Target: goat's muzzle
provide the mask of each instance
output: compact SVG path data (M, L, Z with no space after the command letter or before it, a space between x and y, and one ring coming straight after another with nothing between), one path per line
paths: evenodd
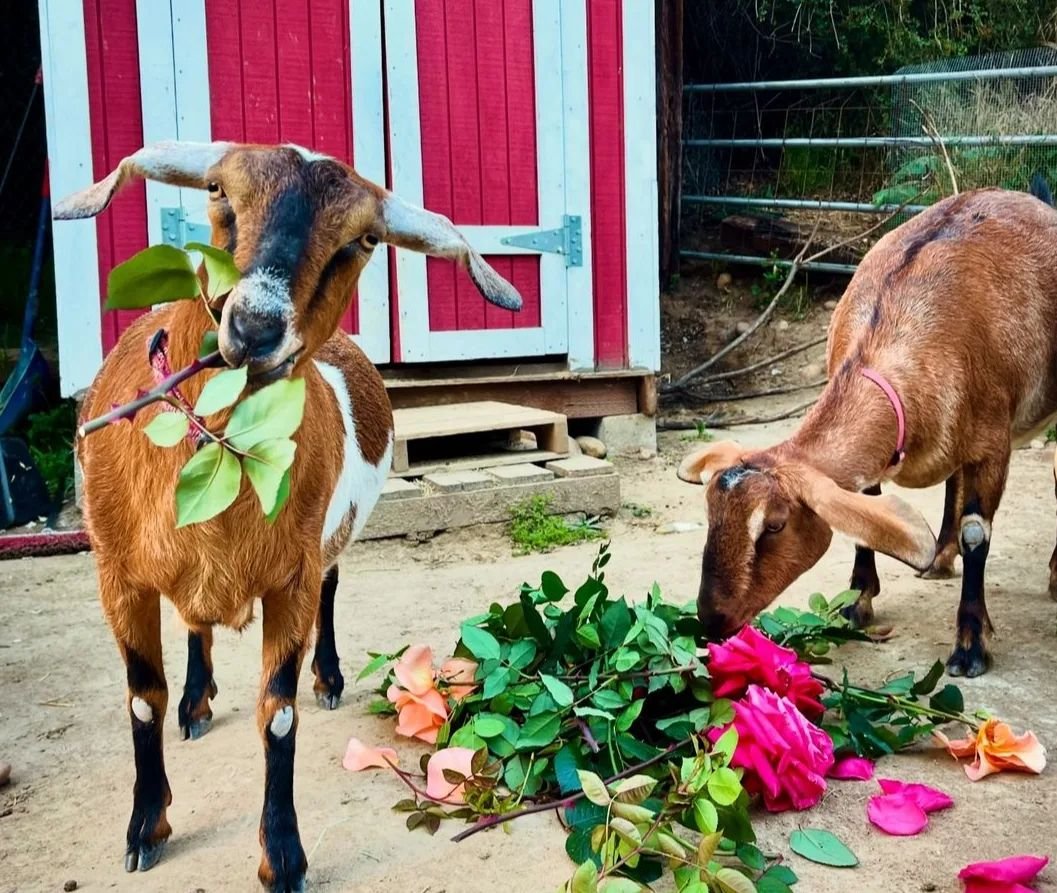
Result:
M274 380L289 375L303 348L303 344L298 334L292 305L286 287L272 277L258 273L245 277L232 291L223 305L219 333L219 347L225 361L231 367L248 366L251 376L257 379Z

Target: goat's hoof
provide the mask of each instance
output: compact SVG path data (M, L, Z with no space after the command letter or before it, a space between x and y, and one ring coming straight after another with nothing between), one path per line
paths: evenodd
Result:
M167 841L163 839L155 843L142 843L129 849L125 856L125 871L130 872L140 871L145 872L154 867L160 859Z
M858 600L854 603L847 606L841 610L841 615L851 622L854 627L858 629L865 629L871 625L874 619L874 611L870 602L862 603Z
M982 675L990 669L992 661L991 656L980 642L973 642L968 647L956 646L947 663L947 673L954 678L963 676L973 678Z
M323 709L329 711L337 709L340 703L341 695L340 691L336 693L327 691L320 691L316 690L315 695L317 704Z
M277 845L270 845L267 841L258 872L258 877L263 887L270 893L303 893L305 886L305 877L307 869L307 859L296 832L289 835L283 835Z
M212 713L199 719L191 720L185 725L180 726L182 740L197 740L201 738L211 729L212 723Z
M1049 587L1049 595L1052 600L1057 601L1057 580L1051 580Z
M920 575L922 579L937 580L943 580L952 579L955 575L955 570L953 565L949 565L933 564Z

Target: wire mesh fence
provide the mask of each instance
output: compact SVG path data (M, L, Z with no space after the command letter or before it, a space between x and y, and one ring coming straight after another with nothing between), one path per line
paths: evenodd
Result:
M890 76L687 86L685 90L683 198L683 256L770 265L793 256L805 236L818 225L816 240L822 245L842 243L870 225L864 215L886 214L903 207L892 226L954 190L949 167L961 190L985 186L1025 189L1036 172L1057 182L1057 49L1039 49L949 60L905 68ZM850 272L874 239L855 239L827 260L826 269ZM950 156L950 165L944 160L940 140Z

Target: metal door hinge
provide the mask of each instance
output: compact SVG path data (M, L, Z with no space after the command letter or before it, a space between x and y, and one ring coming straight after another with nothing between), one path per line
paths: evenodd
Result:
M502 244L545 253L555 253L563 256L567 267L583 265L583 252L581 218L579 215L563 215L563 227L557 229L536 231L505 237L500 240Z
M189 242L200 242L208 244L211 238L211 227L206 224L192 222L186 219L186 213L183 207L174 208L165 206L161 210L162 242L177 247L182 247Z

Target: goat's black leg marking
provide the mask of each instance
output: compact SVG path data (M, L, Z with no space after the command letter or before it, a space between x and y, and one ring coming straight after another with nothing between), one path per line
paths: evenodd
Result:
M155 865L171 832L166 813L172 799L164 765L162 735L167 702L167 689L161 655L160 612L157 595L153 604L137 605L133 622L119 627L129 630L128 634L117 634L119 648L126 663L129 711L133 741L136 772L133 794L133 808L126 835L125 866L127 871L147 871Z
M944 506L940 531L937 542L937 552L932 564L922 576L928 579L949 579L955 575L955 561L959 553L959 527L962 514L964 495L964 474L960 469L946 480Z
M279 598L273 606L264 598L264 640L262 690L258 705L258 723L265 749L265 793L260 828L262 855L258 876L262 884L272 893L300 893L304 888L307 861L300 839L293 797L295 743L298 724L296 697L298 677L305 649L303 643L310 632L311 616L306 617L303 630L298 612L302 603L293 598Z
M975 677L986 672L992 664L987 641L993 629L986 606L984 589L985 569L991 538L991 523L1002 494L1008 469L1009 449L1008 444L1004 455L996 455L991 462L966 469L965 492L966 499L960 522L960 542L963 561L963 575L961 597L957 615L957 632L955 646L946 666L950 675Z
M334 607L335 595L338 583L338 572L336 564L326 572L321 588L320 601L316 624L317 633L312 668L315 678L313 686L317 702L323 709L332 710L338 706L344 687L344 681L336 648L334 634Z
M858 628L865 628L872 623L874 615L872 600L880 593L880 583L877 571L874 551L864 547L855 546L855 559L849 588L860 593L857 601L842 610L842 614ZM882 493L879 485L873 485L862 492L876 497Z
M178 706L178 716L181 738L196 740L210 730L213 715L210 706L210 699L216 697L218 690L213 675L211 653L213 640L211 627L205 627L200 630L188 630L187 668L183 694Z
M1057 547L1056 545L1053 553L1052 553L1049 566L1050 570L1049 592L1051 599L1057 600ZM1054 474L1055 482L1055 495L1057 495L1057 466L1055 466Z

